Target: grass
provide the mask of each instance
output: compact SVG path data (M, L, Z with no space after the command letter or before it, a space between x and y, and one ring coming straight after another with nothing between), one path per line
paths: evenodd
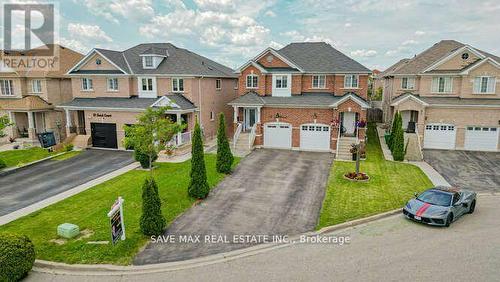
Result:
M130 264L134 256L150 239L140 233L139 225L142 203L141 197L143 181L151 172L139 170L133 170L67 199L24 217L1 227L0 232L10 232L27 235L35 243L37 259L69 263L107 263L123 265ZM195 201L187 195L187 187L189 183L190 161L181 163L157 163L154 172L162 202L162 211L168 223L172 222L175 218L192 206ZM118 196L122 196L124 200L124 215L127 240L118 242L114 247L111 243L106 245L87 244L88 241L110 241L110 228L107 213L115 200ZM66 222L78 224L81 230L90 230L92 234L89 238L71 239L64 244L60 245L50 241L58 238L56 234L56 226ZM205 154L209 186L213 187L225 177L215 171L216 154ZM239 158L235 158L235 165L239 162Z
M51 159L53 160L60 161L68 159L78 155L83 151L70 151L60 155L53 158Z
M317 229L328 226L380 213L402 207L407 200L413 196L414 192L419 192L432 187L432 183L420 169L414 165L390 161L386 161L383 156L376 130L374 125L369 125L368 131L367 154L367 160L361 162L360 170L368 174L371 179L365 183L352 182L343 178L344 174L355 170L355 162L349 162L335 161L332 167L323 204L319 222Z
M12 150L4 151L0 152L0 159L4 161L8 167L12 167L21 166L25 164L45 158L50 156L56 154L55 152L47 152L49 150L38 147L32 147L34 148L24 149Z

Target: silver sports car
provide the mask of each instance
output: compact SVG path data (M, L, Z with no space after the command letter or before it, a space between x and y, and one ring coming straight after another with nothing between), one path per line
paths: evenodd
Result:
M415 194L415 198L408 201L406 205L403 209L403 213L407 218L430 225L444 226L448 227L452 222L461 216L466 213L473 213L476 205L476 194L475 192L453 188L439 186L425 191L420 194Z

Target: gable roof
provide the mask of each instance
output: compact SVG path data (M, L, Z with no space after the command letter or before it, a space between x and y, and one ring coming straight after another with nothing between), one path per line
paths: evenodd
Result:
M500 99L490 98L471 98L449 97L431 97L415 95L410 93L406 93L394 99L391 105L396 105L406 100L411 99L418 102L424 106L437 107L481 107L496 108L500 108Z
M133 74L140 75L144 74L155 75L172 75L195 76L224 77L235 77L234 71L230 68L183 48L179 48L170 43L147 43L140 44L123 51L119 51L96 48L95 51L99 53L127 74ZM143 69L142 56L146 54L152 54L161 55L165 54L165 57L156 69ZM78 69L76 66L70 73L76 73Z
M362 65L358 62L332 47L331 45L324 42L302 42L300 43L291 43L281 49L277 50L278 53L294 63L306 72L317 73L371 73L371 70Z
M370 106L364 99L352 93L349 93L343 96L336 96L331 93L305 93L298 95L291 95L290 97L260 96L254 92L250 92L238 97L230 102L229 105L238 106L257 106L280 107L285 107L306 108L310 107L319 108L334 108L350 98L364 108L369 108Z
M397 70L406 64L406 63L411 60L407 58L404 58L392 65L382 72L377 75L376 77L384 77L389 76L395 72Z
M384 75L395 74L417 74L422 73L438 62L446 58L456 52L462 48L466 47L471 48L486 57L490 57L496 61L500 61L500 58L496 56L475 48L469 46L460 42L453 40L442 40L429 48L425 50L421 53L410 59L396 69L389 73Z

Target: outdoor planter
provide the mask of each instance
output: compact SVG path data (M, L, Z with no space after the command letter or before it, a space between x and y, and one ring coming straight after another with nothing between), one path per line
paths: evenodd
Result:
M344 173L344 178L351 181L360 182L368 182L370 178L366 173L360 173L356 174L355 172L350 172L345 174Z

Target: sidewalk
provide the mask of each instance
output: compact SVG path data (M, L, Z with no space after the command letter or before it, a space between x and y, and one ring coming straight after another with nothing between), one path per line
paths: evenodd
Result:
M451 187L451 185L445 180L443 176L438 173L434 168L424 161L404 161L407 163L412 164L419 167L427 176L435 186L442 186ZM384 138L385 130L377 126L377 131L379 138L380 143L383 153L385 159L389 161L394 161L393 157L390 150L385 142Z

